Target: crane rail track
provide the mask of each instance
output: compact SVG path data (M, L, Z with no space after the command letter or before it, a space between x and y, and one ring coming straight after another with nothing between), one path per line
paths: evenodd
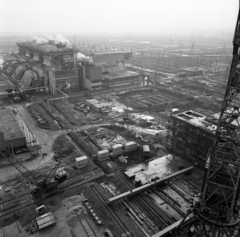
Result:
M94 195L98 198L99 201L102 205L108 212L112 217L116 223L120 228L123 232L123 234L129 233L131 235L126 235L129 236L134 237L134 236L125 224L117 215L112 208L109 207L104 199L97 189L94 185L94 184L90 185L89 184L90 189Z
M36 203L33 199L29 191L28 193L26 193L16 197L9 200L3 201L5 202L0 203L0 211L1 217L7 216L13 213L30 206L32 205L36 205ZM96 180L100 178L105 177L105 173L99 168L95 168L91 170L81 174L82 175L77 175L70 178L62 184L61 183L60 188L62 188L67 191L92 181ZM14 205L9 206L8 207L9 203Z

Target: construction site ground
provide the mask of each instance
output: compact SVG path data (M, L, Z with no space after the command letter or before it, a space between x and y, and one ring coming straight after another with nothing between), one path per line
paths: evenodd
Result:
M109 228L117 236L125 231L130 230L137 236L145 236L142 232L154 233L166 225L180 219L187 210L187 198L199 191L201 184L201 175L192 174L181 179L177 178L171 183L163 187L158 187L120 204L115 204L110 208L105 205L103 201L119 192L123 192L134 187L133 182L126 178L122 173L129 166L134 167L148 162L142 157L142 145L149 144L151 151L148 161L168 154L165 145L166 127L171 109L176 108L183 110L192 109L208 115L219 111L223 90L219 84L213 87L190 79L181 79L173 82L146 87L144 91L138 90L122 93L105 94L101 93L85 97L84 92L79 96L69 98L67 104L61 100L49 104L44 110L52 120L58 122L59 130L42 129L26 108L31 105L42 101L41 96L36 96L32 102L15 104L18 113L29 127L41 147L36 158L27 160L31 157L20 157L25 160L24 165L36 177L48 173L59 160L70 177L96 169L100 167L109 177L93 185L89 184L82 184L63 193L46 199L44 203L49 211L53 212L57 219L57 226L35 234L34 236L82 236L89 236L84 229L84 222L99 237L105 228ZM2 166L0 177L1 181L1 202L7 199L15 197L23 192L27 192L29 188L28 183L20 173L5 160ZM138 149L128 154L127 164L121 163L117 158L102 162L97 161L93 151L99 150L98 145L106 141L114 141L118 142L122 139L129 141L135 141L138 145ZM7 230L9 236L28 236L28 233L20 226L36 216L35 206L31 206L2 219L1 226ZM84 104L87 108L86 99L95 98L106 104L109 109L108 115L90 109L86 112L75 109ZM139 229L126 210L132 205L147 217L146 230ZM81 193L87 198L104 223L102 227L97 226L82 204L83 197ZM166 171L174 172L182 164L189 165L178 157L174 157L168 161L162 169L167 176ZM83 169L76 169L75 158L86 154L89 158L88 163ZM80 137L84 130L86 132L91 149L89 150L74 138ZM154 122L136 118L135 113L154 117ZM114 213L122 219L117 221ZM10 107L8 101L4 101L5 105ZM153 210L159 210L160 216ZM161 220L161 215L168 221ZM158 133L148 133L156 130ZM6 189L10 190L7 195ZM127 117L127 121L122 119ZM43 152L47 156L42 156Z
M47 228L47 229L32 235L35 236L57 236L61 237L70 236L74 237L79 235L88 237L81 223L87 219L87 223L91 226L92 231L95 231L96 236L103 236L102 234L105 228L109 228L116 237L123 232L111 215L108 214L109 210L100 202L98 197L92 192L92 183L88 184L84 184L72 189L68 190L61 194L50 197L43 201L43 203L47 208L47 212L53 212L57 222L56 226ZM1 226L3 225L9 236L28 236L29 234L24 230L26 226L22 227L22 225L26 223L34 217L36 217L35 206L31 206L30 208L26 208L14 213L10 218L2 218ZM94 183L94 187L105 200L113 195L114 192L120 193L128 190L125 185L120 179L134 187L133 183L122 174L117 172L117 176L111 176L106 179L101 179L96 183ZM153 206L151 208L159 209L163 216L167 214L166 218L172 215L179 219L181 216L176 211L166 204L158 204L154 197L150 198L154 193L140 194L140 199L143 199L145 204ZM129 230L137 236L144 236L142 232L129 216L125 212L122 204L114 204L114 207L109 207L111 211L113 210L126 225ZM178 168L178 164L187 164L186 162L177 157L173 159L162 160L162 171L176 172ZM158 220L153 218L153 216L146 210L147 206L141 208L139 196L128 200L132 203L146 215L149 222L154 221L156 226L159 226ZM86 197L93 208L93 209L103 222L103 226L97 226L89 212L87 211L82 202ZM178 198L184 209L185 201L171 190L172 194L172 198ZM192 187L189 191L189 184L181 189L190 193L197 190ZM23 183L19 180L14 182L12 181L11 185L20 188L19 185ZM190 179L192 178L187 176L183 179ZM82 170L79 172L86 172L86 170ZM117 178L121 175L121 179Z

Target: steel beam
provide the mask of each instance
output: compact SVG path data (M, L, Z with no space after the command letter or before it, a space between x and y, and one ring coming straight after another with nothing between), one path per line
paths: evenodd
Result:
M190 166L190 167L184 169L176 172L168 176L149 183L137 188L131 190L120 194L111 198L107 200L107 203L110 204L120 200L124 198L126 198L132 196L136 194L144 191L155 186L170 180L182 174L189 172L194 169L194 166Z

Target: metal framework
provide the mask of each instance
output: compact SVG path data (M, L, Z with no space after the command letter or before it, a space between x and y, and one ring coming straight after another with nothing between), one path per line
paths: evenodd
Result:
M150 49L142 51L144 50L135 51L136 53L132 59L130 60L132 64L156 70L159 70L163 72L170 72L174 73L179 72L180 69L184 67L194 67L203 66L207 67L213 63L218 62L229 62L229 56L224 56L214 57L207 55L192 55L190 52L187 57L183 55L183 53L176 54L169 52L165 50L155 49ZM225 70L221 71L217 67L214 74L224 75Z
M210 131L194 124L191 124L190 122L180 118L181 117L172 114L168 122L167 129L168 133L166 138L167 146L170 152L173 152L180 156L185 158L193 163L197 163L201 168L204 168L207 158L208 150L212 147L214 138L214 134Z
M191 215L195 217L191 223L184 227L184 218L175 232L175 236L224 237L240 236L240 199L239 195L240 187L239 183L240 175L240 102L239 98L240 94L240 64L239 66L240 54L239 50L240 44L240 8L239 10L233 42L233 55L227 87L223 101L213 145L209 152L205 168L205 173L201 193L195 195L192 199L192 208Z

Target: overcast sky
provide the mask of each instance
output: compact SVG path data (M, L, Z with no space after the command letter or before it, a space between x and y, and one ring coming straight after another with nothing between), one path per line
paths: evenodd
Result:
M44 33L48 32L55 33L71 33L75 34L88 33L140 33L147 34L149 33L164 34L184 33L203 34L207 32L228 31L232 33L235 27L238 10L238 0L0 0L0 32L33 33Z

